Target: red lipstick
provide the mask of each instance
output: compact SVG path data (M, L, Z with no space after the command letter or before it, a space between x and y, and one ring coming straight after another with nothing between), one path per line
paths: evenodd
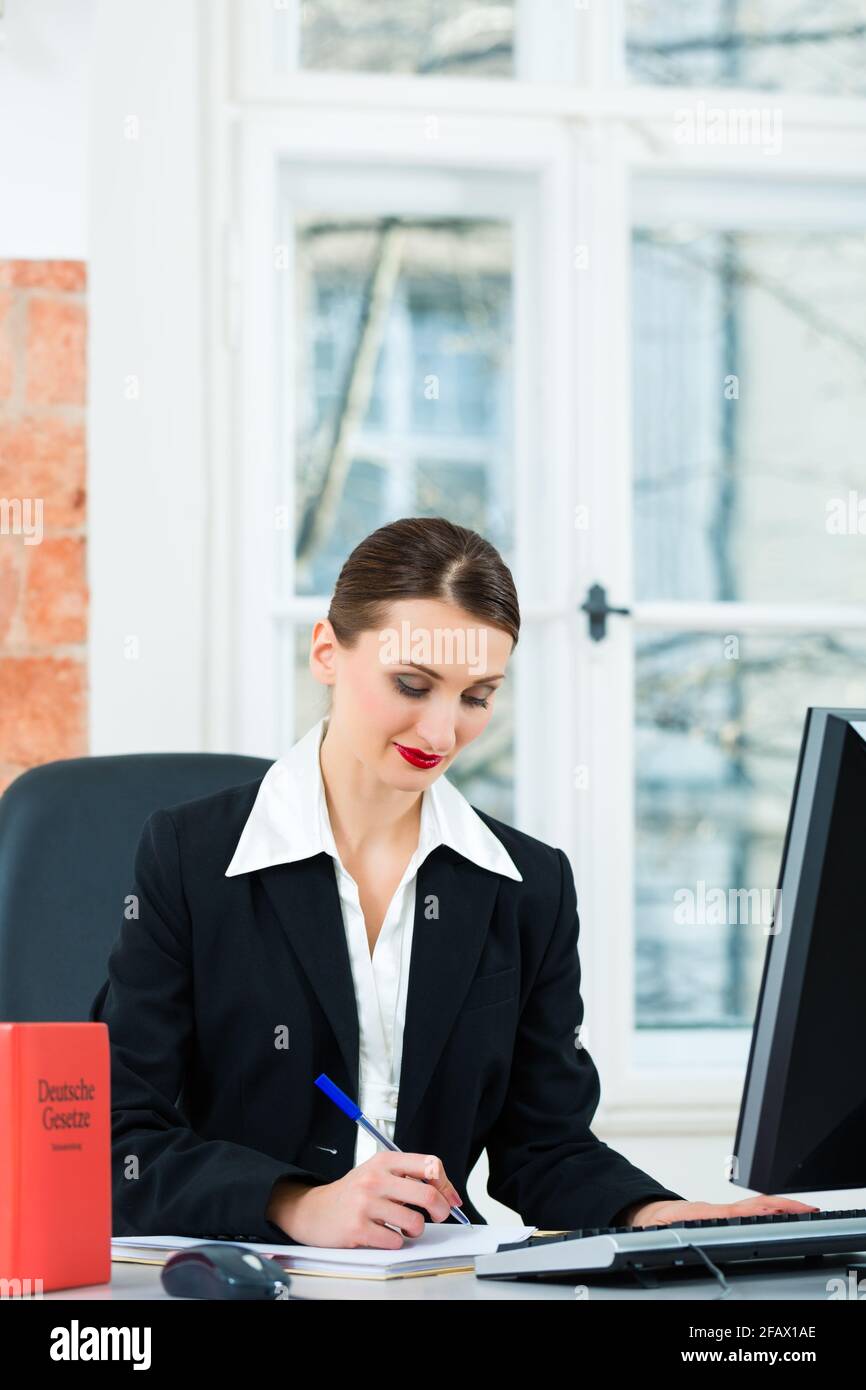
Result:
M395 742L394 746L407 762L418 768L432 768L442 761L442 756L425 754L422 750L401 745Z

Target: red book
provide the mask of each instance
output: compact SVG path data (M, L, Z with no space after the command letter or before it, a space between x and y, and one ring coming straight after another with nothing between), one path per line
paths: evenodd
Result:
M9 1297L110 1282L112 1212L111 1185L110 1052L106 1023L50 1022L46 1023L0 1023L0 1279L17 1281L3 1286Z

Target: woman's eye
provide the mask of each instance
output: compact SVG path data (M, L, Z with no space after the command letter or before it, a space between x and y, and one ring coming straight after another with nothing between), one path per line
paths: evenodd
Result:
M405 683L400 677L396 677L396 688L403 694L411 698L420 698L428 693L428 688L424 687L419 688L411 686ZM461 698L468 704L474 707L488 708L488 698L482 698L465 695Z
M396 679L396 685L400 692L414 698L422 697L426 692L426 687L419 688L408 685L398 676Z

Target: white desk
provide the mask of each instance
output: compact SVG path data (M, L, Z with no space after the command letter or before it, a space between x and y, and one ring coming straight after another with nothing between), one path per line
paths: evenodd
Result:
M770 1270L747 1266L742 1272L725 1272L733 1293L723 1301L720 1285L708 1270L647 1291L632 1283L588 1283L589 1301L639 1300L731 1302L741 1300L828 1301L828 1280L835 1277L848 1281L850 1268L857 1263L866 1264L866 1254L824 1257L821 1265ZM308 1299L325 1300L447 1301L548 1300L577 1300L574 1285L480 1280L469 1274L431 1275L387 1281L352 1280L297 1274L293 1276L292 1293ZM160 1282L160 1267L114 1263L111 1284L49 1293L40 1301L59 1300L111 1301L118 1300L168 1300ZM856 1278L866 1280L866 1268L857 1271Z

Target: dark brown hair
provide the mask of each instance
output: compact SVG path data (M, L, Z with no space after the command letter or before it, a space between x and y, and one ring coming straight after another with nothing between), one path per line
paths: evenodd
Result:
M433 517L405 517L376 529L355 547L344 563L337 580L327 616L342 646L352 648L361 632L383 627L390 603L401 599L420 598L449 602L488 625L507 630L517 645L520 623L518 599L511 572L494 546L477 533L439 516Z

